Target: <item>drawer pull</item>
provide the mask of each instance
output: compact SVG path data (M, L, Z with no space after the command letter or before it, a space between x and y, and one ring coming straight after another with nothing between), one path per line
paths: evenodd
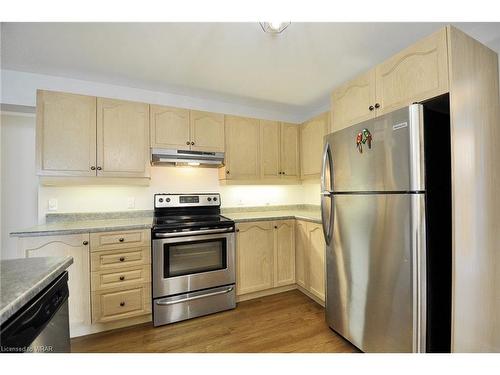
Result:
M125 261L125 257L120 257L119 260L121 262Z
M119 242L124 242L124 238L119 238Z
M126 278L123 276L121 276L119 277L120 281L122 281Z
M121 307L125 306L125 302L121 301L123 302L120 302L120 305Z

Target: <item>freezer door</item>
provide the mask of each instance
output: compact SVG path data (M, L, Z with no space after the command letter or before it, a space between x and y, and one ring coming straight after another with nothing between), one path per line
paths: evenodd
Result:
M425 279L419 279L419 272L425 276L425 255L424 194L382 194L348 195L335 195L335 217L333 241L326 251L327 275L326 308L327 320L330 327L365 352L414 352L425 351L425 283Z
M328 135L325 141L331 145L333 160L334 182L334 192L390 191L394 192L421 191L425 190L424 178L423 137L423 105L415 104L372 120L361 123Z

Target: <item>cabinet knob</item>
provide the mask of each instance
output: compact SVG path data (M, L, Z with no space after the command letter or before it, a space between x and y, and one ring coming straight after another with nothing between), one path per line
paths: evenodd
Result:
M102 170L102 167L98 166L97 169L98 170Z
M191 145L195 145L195 142L191 142Z
M374 106L372 105L370 105L369 108L370 111L373 111L374 110Z
M119 277L120 281L122 281L126 278L123 276L121 276Z
M120 306L123 306L121 307L125 306L125 302L121 301L123 302L120 302Z
M123 262L125 259L125 257L120 257L119 260L121 262Z
M187 140L186 145L190 145L190 142L188 141Z
M228 170L227 169L226 174L230 174L230 171Z
M88 245L88 241L83 241L83 245L86 246Z
M241 229L236 229L236 232L239 232L240 230Z
M124 238L119 238L119 242L124 242Z
M378 103L376 103L375 105L375 109L376 107L377 109L380 108L380 104Z
M91 170L95 170L97 168L95 166L91 166L90 168Z
M273 227L276 229L279 227L276 225Z

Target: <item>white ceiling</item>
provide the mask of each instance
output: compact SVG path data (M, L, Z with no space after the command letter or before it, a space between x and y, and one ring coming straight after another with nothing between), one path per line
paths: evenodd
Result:
M344 81L366 70L422 37L441 27L440 23L292 23L283 34L276 36L263 33L258 23L3 23L1 31L1 69L7 69L60 76L173 93L256 104L261 103L272 104L295 111L312 112L326 104L331 90ZM500 50L500 23L464 23L457 26L494 49Z

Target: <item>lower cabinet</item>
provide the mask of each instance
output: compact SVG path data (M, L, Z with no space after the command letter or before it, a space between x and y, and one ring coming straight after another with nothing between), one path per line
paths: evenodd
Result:
M301 287L322 301L325 301L325 244L323 232L321 225L316 223L302 221L298 220L296 223L296 255L295 259L296 265L296 283Z
M19 239L19 256L24 257L73 256L73 264L68 268L69 306L69 313L70 335L73 337L80 331L82 326L91 324L90 290L89 249L89 233L83 234L51 236L29 237L23 237Z
M237 223L236 250L236 291L238 295L262 291L270 288L295 284L295 237L294 220L281 220L279 221L264 221L241 223Z

